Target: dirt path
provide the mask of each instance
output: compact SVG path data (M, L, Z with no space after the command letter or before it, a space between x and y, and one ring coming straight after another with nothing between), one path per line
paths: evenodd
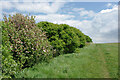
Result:
M99 44L97 47L98 47L98 52L101 54L99 55L103 63L103 64L100 65L104 68L103 69L104 78L110 78L109 73L107 68L106 61L104 57L104 53L101 48Z

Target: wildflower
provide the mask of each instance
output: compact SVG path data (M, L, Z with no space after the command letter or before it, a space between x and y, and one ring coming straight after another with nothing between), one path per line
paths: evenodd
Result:
M20 53L17 54L20 55Z
M26 53L29 53L29 51L26 51Z
M46 50L42 50L45 52L46 52Z

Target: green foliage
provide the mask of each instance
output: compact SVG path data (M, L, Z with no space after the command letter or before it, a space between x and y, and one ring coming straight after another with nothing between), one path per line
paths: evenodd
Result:
M87 42L89 43L93 41L92 40L89 36L85 35L86 41Z
M13 56L9 55L8 57L2 56L2 69L3 75L10 76L12 76L13 77L16 73L17 72L19 71L19 67L18 63L15 62L15 60L13 60Z
M75 48L80 47L86 46L85 45L85 41L86 43L85 36L80 30L65 24L59 24L61 25L51 23L49 22L40 22L36 25L44 31L46 31L46 33L47 37L54 49L56 49L56 55L59 55L65 53L71 53L75 51Z
M82 33L79 29L72 27L70 28L76 33L79 38L80 43L79 46L81 48L85 46L86 38L85 39L85 34Z
M48 59L52 58L53 54L52 47L49 43L45 34L42 30L37 27L36 27L34 18L32 15L31 17L22 15L23 14L16 14L12 16L9 16L8 19L5 15L4 17L4 21L2 23L2 53L4 57L3 61L4 60L9 61L2 64L7 68L7 72L4 67L3 69L6 75L7 74L13 74L13 72L14 70L9 67L10 65L7 63L10 61L15 64L16 63L20 66L19 69L32 66L39 62L45 60L43 61L48 61ZM12 58L10 57L11 55L12 57ZM7 65L8 67L5 66ZM9 71L10 70L11 70L13 71Z
M76 48L80 45L80 41L79 38L74 31L75 30L72 30L68 25L66 26L65 26L63 31L61 33L61 40L62 38L65 43L66 43L65 46L65 50L66 54L68 51L69 53L74 52L75 48ZM64 26L64 25L63 24L63 26ZM65 30L65 28L66 28L66 29ZM62 33L63 32L65 33Z

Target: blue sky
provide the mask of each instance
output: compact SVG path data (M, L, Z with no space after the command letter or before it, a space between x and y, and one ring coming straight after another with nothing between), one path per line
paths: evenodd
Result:
M36 17L36 23L42 21L47 21L59 24L67 24L71 26L75 27L79 29L85 34L91 37L92 38L94 43L102 43L113 42L117 42L118 40L118 16L118 2L78 2L70 1L72 2L67 2L63 0L62 1L62 2L57 1L47 2L36 2L33 0L31 1L29 0L29 2L17 0L13 0L13 2L7 1L2 1L2 12L0 15L1 16L4 14L8 14L6 15L12 14L12 15L16 13L21 13L25 15L30 13L30 15L35 15Z

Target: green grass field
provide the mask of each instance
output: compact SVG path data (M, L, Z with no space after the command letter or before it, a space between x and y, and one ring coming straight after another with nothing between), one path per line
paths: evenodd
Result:
M78 53L74 53L70 54L61 55L52 59L49 64L44 62L36 65L31 68L27 69L25 69L19 73L16 74L16 77L19 78L52 78L117 78L118 76L118 44L116 43L112 44L111 43L107 44L91 44L83 48L77 50Z

